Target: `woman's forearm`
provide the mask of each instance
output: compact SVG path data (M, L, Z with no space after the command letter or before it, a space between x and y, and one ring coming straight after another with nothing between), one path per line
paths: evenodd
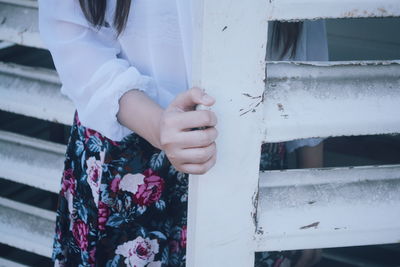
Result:
M160 120L163 110L160 106L148 97L144 92L137 90L130 90L121 97L119 103L119 111L117 115L117 119L121 124L130 129L145 139L154 146L161 149L160 142Z

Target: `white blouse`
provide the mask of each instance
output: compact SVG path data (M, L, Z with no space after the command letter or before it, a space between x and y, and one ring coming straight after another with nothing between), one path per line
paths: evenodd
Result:
M144 91L155 101L164 107L179 93L188 88L186 65L191 64L185 61L185 51L192 45L186 42L190 37L184 35L191 27L181 27L181 25L191 23L187 14L180 16L181 12L190 10L186 0L138 0L132 1L131 12L124 32L117 38L116 33L112 27L102 27L98 30L93 28L86 20L77 0L60 1L48 0L39 0L39 26L42 38L51 52L54 62L62 83L61 92L72 100L78 112L82 124L97 131L113 140L118 140L133 132L118 122L116 116L119 106L119 98L127 91L131 89L139 89ZM115 5L116 0L109 0L106 15L107 24L112 24Z
M192 38L191 1L185 0L133 0L125 31L118 36L113 28L107 25L112 24L116 0L109 0L105 18L107 23L98 29L93 28L87 21L80 8L78 0L59 1L49 0L39 0L39 26L42 38L51 52L54 62L62 83L61 92L72 100L78 112L82 124L97 131L115 141L119 141L132 131L119 123L116 117L119 107L119 99L127 91L133 89L143 90L151 98L165 108L177 94L187 89L190 75ZM322 22L308 22L303 30L298 43L301 52L296 57L308 60L325 60L325 58L315 58L316 51L327 51L325 45L319 45L327 42ZM319 35L322 39L315 42L314 37Z

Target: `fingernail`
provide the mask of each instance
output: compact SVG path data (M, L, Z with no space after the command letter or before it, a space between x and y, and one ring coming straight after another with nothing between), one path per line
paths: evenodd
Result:
M214 99L210 96L206 94L204 95L203 95L202 99L207 102L212 102Z

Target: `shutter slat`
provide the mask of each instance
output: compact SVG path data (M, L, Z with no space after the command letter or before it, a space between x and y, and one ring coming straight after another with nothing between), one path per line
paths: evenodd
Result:
M378 17L385 17L400 16L400 6L398 0L381 0L377 1L371 0L271 0L266 3L269 5L267 17L268 20L294 20L315 19L338 18L355 18Z
M40 38L38 30L38 15L37 2L28 0L0 0L0 39L22 45L39 48L45 48L43 43Z
M29 67L8 63L0 63L0 96L0 109L5 111L12 112L24 115L54 122L62 123L66 125L71 125L73 120L74 107L71 101L60 92L60 87L58 77L55 71L39 68Z
M278 142L304 138L317 137L364 135L400 133L400 61L375 62L371 61L361 62L342 62L270 63L267 67L267 86L264 99L264 127L265 133L264 142ZM257 109L256 105L261 99L256 98L253 105L246 110Z
M16 182L29 185L38 188L52 192L58 193L60 186L60 181L62 174L64 159L64 154L66 150L65 146L37 139L3 131L0 131L0 177Z
M3 198L0 198L0 227L1 243L44 256L49 257L51 256L52 246L52 241L54 233L54 220L49 220L48 215L50 212L33 207ZM55 212L53 216L55 219ZM44 217L43 214L47 214Z
M256 237L257 251L265 251L353 246L377 244L396 243L400 238L400 211L400 165L389 165L385 166L370 166L345 168L272 171L261 173L260 178L259 206L258 211L258 233Z

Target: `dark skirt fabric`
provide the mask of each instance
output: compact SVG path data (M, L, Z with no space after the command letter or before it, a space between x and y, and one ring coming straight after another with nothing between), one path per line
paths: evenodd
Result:
M128 135L121 142L114 142L97 132L82 125L76 111L65 157L65 165L61 183L62 187L59 196L53 254L54 266L89 266L174 267L185 266L188 186L188 175L175 170L163 152L151 146L146 140L135 134ZM285 155L283 143L262 147L263 153L260 164L261 169L279 169L283 167ZM279 261L290 260L284 254L277 252L256 254L256 267L269 266L280 266Z

